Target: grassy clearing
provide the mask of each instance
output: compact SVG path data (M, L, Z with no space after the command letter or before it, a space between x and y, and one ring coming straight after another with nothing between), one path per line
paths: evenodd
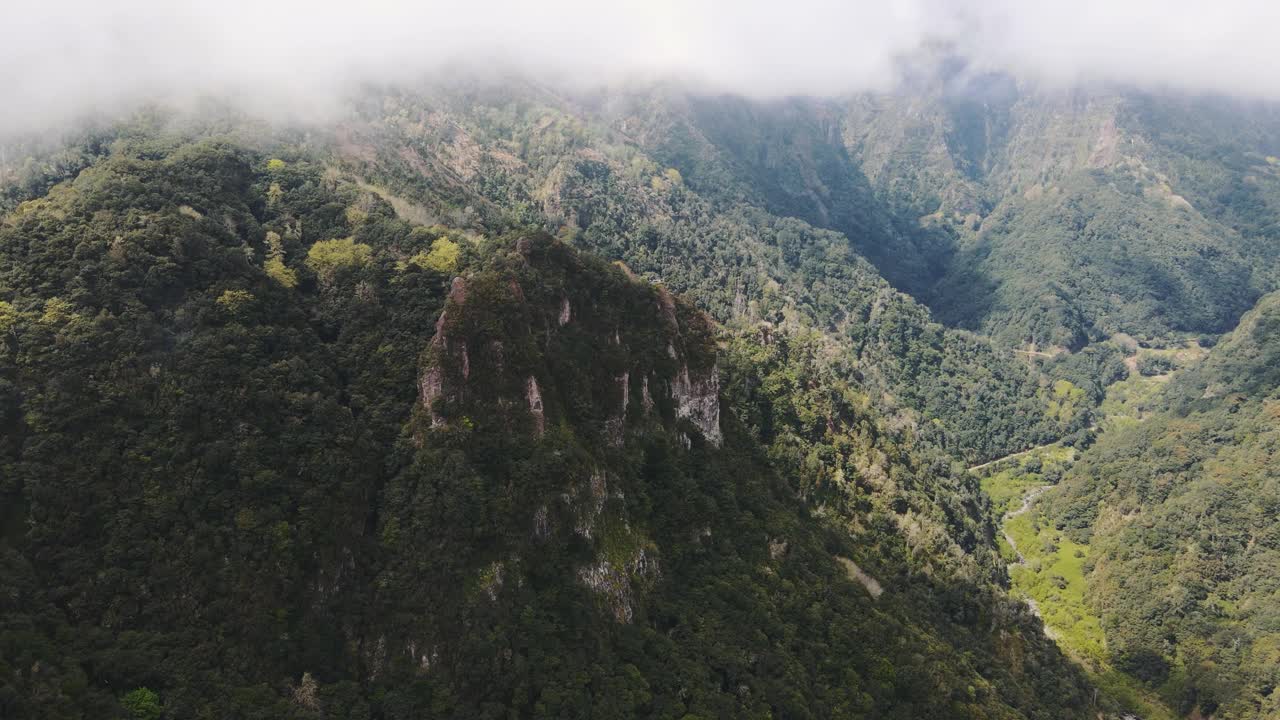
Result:
M1026 492L1043 485L1055 483L1060 474L1075 458L1075 448L1053 445L1007 461L1001 461L984 468L986 474L981 480L982 489L991 497L993 514L1000 519L1008 512L1020 506Z
M1087 585L1085 571L1089 555L1089 546L1076 543L1061 534L1039 513L1034 510L1009 519L1004 528L1025 558L1025 563L1010 569L1015 594L1031 598L1036 602L1048 631L1066 654L1081 664L1101 693L1145 720L1173 720L1178 716L1159 700L1157 694L1133 678L1112 668L1107 660L1106 645L1100 619L1090 608L1086 600Z
M1107 661L1106 643L1099 617L1091 611L1086 599L1089 547L1072 541L1057 531L1034 506L1027 512L1017 513L1026 494L1051 483L1075 458L1075 449L1059 446L1050 446L987 469L989 474L982 479L982 487L992 499L993 513L1003 524L1004 531L1013 544L1001 539L1001 553L1011 564L1010 573L1014 594L1034 601L1050 634L1066 654L1082 666L1103 696L1145 720L1173 720L1178 716L1159 701L1156 694L1136 680L1112 668ZM1017 564L1017 552L1022 552L1024 563Z
M1089 609L1085 600L1086 584L1084 566L1088 556L1088 547L1074 542L1047 526L1040 514L1033 511L1010 519L1004 528L1025 558L1025 563L1011 569L1011 578L1017 591L1037 601L1045 621L1053 630L1060 643L1069 646L1075 655L1101 662L1105 659L1105 642L1100 621Z
M980 476L982 488L991 499L993 516L1002 526L1005 535L999 539L1001 555L1009 562L1013 593L1034 602L1050 634L1066 654L1082 666L1102 696L1144 720L1175 720L1176 716L1149 687L1110 666L1100 618L1092 611L1087 600L1087 572L1090 548L1064 537L1033 504L1027 512L1019 512L1028 494L1055 483L1076 458L1076 449L1059 445L1049 445L970 469ZM1199 361L1208 351L1192 339L1172 348L1141 348L1132 342L1133 354L1126 361L1130 376L1111 385L1100 408L1100 433L1142 422L1151 412L1161 390L1173 373ZM1170 373L1144 376L1138 368L1151 358L1166 359Z
M1178 371L1199 361L1208 353L1208 349L1202 347L1193 339L1181 346L1170 348L1140 348L1125 361L1130 370L1128 377L1109 386L1106 395L1100 407L1101 421L1098 428L1103 432L1142 422L1152 411L1154 403L1161 389L1170 378L1171 374L1144 376L1137 369L1140 362L1146 358L1166 358Z

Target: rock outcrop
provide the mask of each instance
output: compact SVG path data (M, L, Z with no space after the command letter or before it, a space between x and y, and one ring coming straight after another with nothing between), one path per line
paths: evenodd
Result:
M440 429L456 419L470 423L498 421L506 431L526 432L542 438L552 424L594 417L595 428L583 428L614 448L624 446L628 433L643 423L656 422L671 429L681 420L692 424L712 448L721 446L719 378L710 320L661 286L652 286L612 269L595 268L608 274L618 297L631 297L632 307L651 307L652 312L599 314L590 290L580 289L580 260L558 242L525 238L515 243L519 263L454 279L427 353L419 381L419 398L431 429ZM644 346L634 346L624 338L644 337Z
M509 260L455 279L423 361L418 394L430 426L417 432L420 443L431 443L432 431L456 429L511 441L516 454L528 451L530 442L570 443L591 466L567 464L562 489L531 501L527 514L527 544L480 569L476 596L500 603L506 587L520 587L523 557L566 542L586 543L591 554L573 565L577 582L600 600L602 611L620 623L633 622L660 574L660 551L645 528L630 521L624 489L627 473L609 464L619 448L647 433L665 433L688 449L699 433L711 449L721 446L720 383L713 324L700 312L662 288L649 285L610 267L583 268L581 257L553 240L519 239Z
M700 374L692 374L687 363L681 367L672 384L672 393L676 406L676 413L679 418L688 420L698 427L707 441L718 448L722 444L722 435L720 427L719 387L719 376L718 367L713 365L710 370Z
M439 427L445 421L436 408L436 401L445 396L445 380L444 367L454 354L464 380L468 378L470 373L470 357L465 341L455 341L448 332L449 308L454 308L455 312L466 304L467 292L466 281L461 277L455 277L452 282L445 308L437 320L430 350L433 360L424 371L419 381L419 392L421 404L430 415L432 427Z

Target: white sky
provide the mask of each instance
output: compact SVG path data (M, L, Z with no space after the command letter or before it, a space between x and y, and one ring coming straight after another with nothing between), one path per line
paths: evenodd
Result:
M78 0L3 0L0 4L0 130L31 129L66 120L82 112L155 97L227 92L303 113L332 99L349 80L407 79L456 63L481 69L502 66L588 84L656 74L685 77L716 89L753 95L830 94L888 87L894 80L894 58L931 41L950 42L974 60L1029 78L1065 83L1094 79L1197 91L1214 91L1280 100L1280 0L600 0Z

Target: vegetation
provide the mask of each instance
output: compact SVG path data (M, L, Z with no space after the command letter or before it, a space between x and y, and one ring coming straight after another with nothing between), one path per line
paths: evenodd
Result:
M981 470L981 485L990 500L993 516L998 519L1020 507L1024 496L1033 489L1056 484L1078 453L1074 448L1056 445L1034 450L1006 461L1000 461Z
M322 279L328 282L333 280L338 271L350 268L360 268L368 262L373 251L368 245L357 243L351 237L339 239L319 241L313 244L307 251L306 265Z
M907 408L883 415L848 354L832 351L833 334L791 323L741 322L723 331L687 301L541 234L521 232L463 244L398 218L388 203L286 143L262 152L229 140L133 130L105 157L0 226L0 281L7 327L0 345L0 558L9 590L0 597L0 715L16 717L847 717L1087 717L1096 710L1082 678L1007 597L985 501L975 482L916 429ZM407 259L446 250L463 278ZM842 563L854 563L883 587L876 597Z
M1091 545L1088 600L1102 620L1108 662L1155 688L1180 714L1194 710L1221 718L1255 718L1277 714L1272 689L1276 686L1275 549L1268 535L1275 527L1274 457L1280 338L1280 297L1269 295L1206 358L1159 387L1140 420L1113 426L1065 477L1062 496L1049 506L1055 527L1068 538Z
M951 453L970 461L990 459L1053 440L1086 427L1100 392L1062 412L1060 404L1051 404L1052 381L1005 350L974 334L949 330L934 322L926 308L890 287L858 252L867 238L821 229L798 219L771 214L734 191L741 183L693 183L700 170L679 168L680 178L661 169L680 162L671 149L621 142L608 125L610 117L588 115L554 95L534 88L513 87L494 94L402 94L363 105L361 123L335 145L343 166L439 216L488 228L534 224L606 258L622 261L631 271L684 293L722 322L810 328L824 332L882 403L904 407ZM470 169L463 184L447 167L460 162ZM465 151L450 138L466 136Z
M1052 446L1027 453L1010 462L998 464L983 477L982 488L991 496L993 517L999 517L1006 540L1004 549L1015 595L1025 597L1045 623L1046 632L1081 667L1104 696L1129 711L1153 720L1178 716L1136 679L1114 668L1109 661L1101 620L1087 601L1087 568L1091 567L1089 546L1073 541L1053 526L1044 513L1045 508L1034 503L1067 472L1078 453L1070 447Z
M430 252L420 253L411 258L409 262L421 268L433 270L438 272L451 273L457 270L460 251L458 244L445 237L440 237L433 241Z
M905 95L765 103L658 88L562 95L530 84L365 90L341 124L293 132L210 106L194 121L156 110L60 140L9 142L0 176L0 646L0 716L177 718L822 717L932 718L1265 717L1280 715L1280 541L1276 541L1280 343L1280 211L1280 126L1272 109L1134 94L1057 97L955 66Z
M1159 355L1148 355L1138 359L1137 369L1140 374L1144 376L1158 376L1167 374L1176 368L1173 361L1167 357Z

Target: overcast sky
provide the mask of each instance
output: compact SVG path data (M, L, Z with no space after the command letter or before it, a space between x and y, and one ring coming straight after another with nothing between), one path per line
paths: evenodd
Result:
M305 113L320 109L352 80L405 80L456 63L482 68L503 66L579 82L603 83L653 74L688 78L718 89L755 95L832 94L892 86L896 59L930 42L950 43L978 62L1047 82L1113 81L1196 91L1215 91L1280 100L1280 0L682 0L129 0L14 0L0 5L0 130L30 129L56 123L92 108L107 109L155 96L180 97L203 93L237 94L249 101Z

